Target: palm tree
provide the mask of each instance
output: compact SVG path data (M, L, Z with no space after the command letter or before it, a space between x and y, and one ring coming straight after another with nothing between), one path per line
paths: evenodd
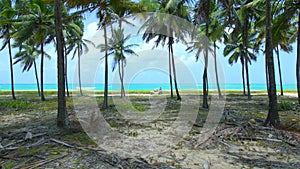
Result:
M296 27L294 26L298 24L298 29L300 25L298 22L297 17L299 18L300 2L298 1L290 0L288 0L284 1L277 1L273 2L273 5L275 9L273 10L274 18L272 30L273 34L272 33L273 43L273 49L275 49L276 53L280 50L276 49L279 44L280 48L286 52L289 52L292 48L291 49L291 45L296 39L300 40L296 36L300 34L300 28L298 31ZM298 65L300 65L300 60L298 64L298 62L296 62L296 75L297 81L298 97L298 101L300 105L300 73L299 71L300 69ZM258 44L260 44L263 40L265 36L265 32L263 29L260 34L257 39L258 39ZM265 18L262 18L260 22L262 22L257 24L259 27L264 28L266 20ZM300 49L298 53L297 51L297 61L300 56ZM297 41L297 46L300 46L300 42L299 40L299 45ZM263 0L260 4L264 4ZM267 70L267 65L266 68Z
M271 24L272 20L271 11L271 4L270 0L267 0L266 3L266 45L265 47L266 55L267 71L269 84L268 88L269 106L269 110L265 124L266 125L278 126L280 124L279 113L278 115L277 104L276 86L275 77L274 66L273 57L273 53L272 34L272 28Z
M205 36L209 39L209 29L211 20L210 19L211 5L211 1L209 0L202 0L204 1L200 1L196 4L195 11L194 21L196 25L201 26L199 25L204 24L205 26L204 30L205 34ZM208 58L209 46L210 40L209 40L208 40L203 47L205 48L201 49L200 47L197 53L198 53L202 50L204 50L204 69L202 78L203 80L203 100L202 107L205 108L209 108L208 103L208 90L209 92L208 85L208 77L207 72L208 62ZM197 54L196 57L197 59Z
M247 70L248 65L247 67L246 59L247 57L247 63L248 61L250 65L252 60L256 61L256 57L253 51L255 43L255 37L256 33L252 31L252 32L248 33L250 34L250 38L248 38L248 49L245 49L244 47L244 43L242 40L242 34L240 34L233 40L232 41L233 37L226 37L225 39L225 43L226 45L223 52L224 54L224 56L229 56L228 62L232 65L235 61L235 64L239 59L242 65L242 76L244 91L244 95L245 93L245 84L244 75L245 75L244 71L245 69ZM250 72L246 71L246 75L248 73ZM247 53L247 55L244 54ZM248 80L247 80L248 82L250 81Z
M68 61L67 57L70 52L67 48L68 48L68 45L72 45L69 43L74 43L68 39L74 39L80 36L83 36L83 24L82 27L79 27L78 23L75 22L79 19L82 23L82 16L74 14L70 14L68 9L65 7L64 6L62 10L63 22L63 28L64 42L65 56L65 69L64 67L65 73L65 81L67 96L68 97L70 96L69 92L68 83Z
M16 33L13 35L16 41L19 43L26 41L28 39L34 39L36 47L39 47L41 52L40 70L41 90L41 100L44 101L45 99L43 85L44 87L44 73L43 75L44 67L44 61L45 53L44 48L45 44L52 42L53 38L53 27L54 23L53 16L53 6L50 4L46 3L42 0L32 0L26 4L28 9L29 9L28 14L24 14L20 17L20 21L16 23L17 29Z
M0 50L1 51L7 47L9 52L10 71L11 85L11 91L12 97L14 100L16 99L14 89L14 83L13 64L12 56L11 41L11 35L14 28L13 22L12 21L16 15L16 11L12 8L12 4L11 0L4 0L0 2L0 12L1 10L0 17L0 39L3 39L3 44Z
M15 57L13 57L17 60L13 63L16 64L20 62L23 67L23 72L25 71L29 71L34 65L34 69L37 86L38 92L39 97L40 95L40 91L38 75L36 63L36 59L37 59L41 52L35 48L34 49L34 44L32 40L29 39L29 40L22 44L21 45L15 44L15 46L20 48L19 52L15 54ZM46 55L47 57L51 57L47 54Z
M124 32L123 34L123 29L116 29L118 30L113 30L114 35L112 38L108 39L107 49L109 53L107 54L110 55L114 55L114 59L112 71L114 71L117 64L118 68L119 76L121 84L121 97L125 96L124 79L124 68L126 65L126 59L125 54L134 55L138 55L131 49L130 48L134 46L138 46L137 44L133 44L125 45L126 42L130 39L130 35L129 35L125 37ZM102 44L97 47L101 49L101 52L105 51L105 45Z
M64 70L64 54L63 41L62 22L61 18L62 14L61 15L62 7L62 2L59 0L55 0L55 23L56 41L57 57L58 63L57 61L58 67L58 107L57 122L57 126L62 128L66 128L69 124L68 115L66 108L65 89L65 84L64 86L65 81Z
M220 96L221 99L222 95L220 88L218 73L217 60L216 55L217 57L217 48L218 48L216 43L217 41L221 41L223 36L225 27L224 22L224 15L225 17L223 10L219 7L220 3L217 1L213 1L212 3L211 1L211 6L209 30L209 37L212 42L213 46L213 51L214 63L216 82L219 98ZM198 30L200 30L199 34L205 34L206 32L206 26L202 24L201 23L198 27ZM198 49L196 48L201 47L201 42L199 43L195 43L186 50L188 50L192 51L194 49ZM198 60L199 55L197 55L196 58ZM201 19L197 16L194 18L198 19L197 18Z
M84 27L82 19L78 19L74 21L74 24L77 25L80 32L70 34L71 36L66 38L66 46L67 44L66 54L68 54L72 52L73 50L73 55L72 59L74 59L77 54L78 75L78 79L80 92L81 96L83 95L82 91L81 82L81 71L80 67L81 61L81 57L83 53L87 53L88 49L88 45L86 44L90 44L94 46L96 45L91 41L86 39L83 39L83 27Z
M173 97L172 76L172 72L173 70L174 81L177 98L177 100L181 100L181 96L180 96L177 84L176 71L175 64L174 60L173 45L176 41L185 39L183 37L185 30L184 26L188 25L181 24L173 17L175 16L179 17L183 19L190 20L187 10L189 8L185 4L188 2L184 0L180 1L179 0L173 1L154 1L153 4L158 4L157 12L158 11L162 13L156 13L152 16L148 18L146 22L141 26L140 31L145 29L143 36L143 41L144 39L147 43L152 39L156 38L154 47L157 47L160 43L163 47L166 41L167 41L169 52L169 75L170 81L171 97Z

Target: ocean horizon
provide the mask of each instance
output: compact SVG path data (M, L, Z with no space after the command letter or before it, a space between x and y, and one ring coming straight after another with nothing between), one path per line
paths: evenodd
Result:
M150 84L139 83L137 84L124 84L125 90L133 91L136 90L153 90L162 87L163 90L170 90L170 85L168 84L154 84L156 83ZM202 84L178 84L179 91L180 90L201 90L203 86ZM37 90L37 85L35 84L15 84L14 86L15 90ZM243 85L241 84L224 84L226 85L221 85L221 90L243 90ZM82 85L83 90L84 89L95 90L103 90L104 88L104 84L86 84ZM250 84L250 89L253 90L266 90L266 84ZM283 87L284 90L297 90L297 85L295 84L284 84ZM57 90L57 84L44 84L44 90ZM109 84L109 90L114 91L116 91L120 90L120 84ZM9 84L0 84L0 90L11 90L11 85ZM77 85L79 84L69 84L68 86L69 90L77 90L79 86ZM209 89L213 90L217 89L216 85L209 85ZM280 85L278 83L276 86L278 91L280 89ZM173 83L173 89L175 88Z

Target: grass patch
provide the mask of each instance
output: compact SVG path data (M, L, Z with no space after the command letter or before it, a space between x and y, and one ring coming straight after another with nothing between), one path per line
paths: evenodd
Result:
M278 111L288 111L293 109L294 105L294 103L290 101L286 101L284 100L280 102L279 102L277 106L278 106Z
M36 105L33 103L29 101L12 101L0 100L0 107L10 108L21 109L27 109L34 108Z
M10 162L11 163L7 163L3 165L4 169L10 169L14 167L16 165L14 163Z

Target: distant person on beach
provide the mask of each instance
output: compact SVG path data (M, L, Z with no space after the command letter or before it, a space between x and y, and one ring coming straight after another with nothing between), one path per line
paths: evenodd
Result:
M158 91L158 94L163 94L162 87L160 87Z
M153 94L157 93L158 94L163 94L162 87L158 88L160 89L155 89L151 92L149 93Z

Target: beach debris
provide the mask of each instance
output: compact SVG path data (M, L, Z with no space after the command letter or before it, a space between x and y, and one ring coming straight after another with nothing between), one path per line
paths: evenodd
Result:
M33 138L33 134L31 132L27 132L25 136L24 140L31 140Z

